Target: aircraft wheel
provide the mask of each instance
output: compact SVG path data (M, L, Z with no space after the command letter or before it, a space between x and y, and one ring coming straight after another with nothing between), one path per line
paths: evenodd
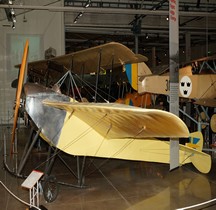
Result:
M203 112L201 112L199 118L198 116L198 121L201 122L207 122L207 117L205 113ZM204 123L201 127L203 128L201 129L205 129L206 127L206 126Z
M213 132L216 132L216 114L213 114L210 121L210 126Z
M50 176L46 178L43 186L43 194L46 201L49 202L49 203L54 201L57 197L59 191L59 187L56 179L54 176Z

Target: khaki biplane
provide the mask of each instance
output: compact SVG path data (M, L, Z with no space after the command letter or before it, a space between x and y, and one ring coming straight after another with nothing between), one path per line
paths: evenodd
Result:
M216 56L199 59L192 62L179 69L179 97L186 99L193 99L194 103L205 106L210 107L216 107L216 73L215 75L216 67ZM153 74L147 66L141 62L140 64L126 64L125 67L129 80L133 88L138 91L139 94L148 93L158 94L169 95L170 90L169 73L167 73L167 69L159 74Z
M108 158L166 163L170 163L170 148L168 138L184 138L189 139L187 145L180 145L179 158L179 165L192 162L197 169L203 173L208 173L211 168L211 157L207 154L202 152L203 140L201 133L197 132L190 135L186 125L180 118L173 114L165 111L154 109L146 109L122 104L112 103L97 103L79 102L73 97L59 92L60 86L56 92L51 86L55 86L57 81L68 72L72 75L78 73L78 71L88 73L96 72L98 74L105 69L113 70L118 67L122 68L122 64L139 63L146 61L145 57L140 55L136 55L126 47L118 43L109 43L104 45L99 46L78 52L46 60L29 63L27 71L28 81L24 86L25 103L25 109L29 117L38 129L40 136L53 147L55 147L68 154L75 156L95 157ZM24 56L20 71L20 75L24 72L28 46L26 44ZM12 141L13 146L17 118L17 114L15 113ZM19 107L20 91L17 94L17 102L15 105ZM19 81L18 87L22 86L22 78Z
M198 120L190 118L191 120L197 124L199 130L204 127L205 129L206 124L210 124L211 130L216 133L216 116L214 112L210 112L207 110L212 110L216 107L216 56L212 56L196 60L190 62L183 67L179 69L179 97L181 98L181 102L190 102L196 106L194 113L196 111L198 116ZM141 62L142 63L125 64L125 68L128 79L133 89L137 91L139 95L148 94L153 94L163 96L169 96L170 91L169 70L168 68L163 68L166 70L155 71L153 74L145 63ZM164 104L167 105L167 99L162 99ZM205 125L200 126L201 122ZM182 114L185 112L181 110ZM163 107L166 109L168 107ZM200 111L198 108L199 105Z

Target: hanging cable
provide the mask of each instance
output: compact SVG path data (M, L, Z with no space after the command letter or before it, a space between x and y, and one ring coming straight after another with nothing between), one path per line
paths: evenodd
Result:
M208 16L206 16L206 57L210 56L209 55L208 40L209 42L208 38L209 40L208 35ZM207 1L207 4L206 9L208 13L208 5L209 1Z

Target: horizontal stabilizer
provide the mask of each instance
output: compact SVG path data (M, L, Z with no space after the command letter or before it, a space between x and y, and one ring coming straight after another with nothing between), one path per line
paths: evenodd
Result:
M188 153L192 163L197 169L198 170L203 173L208 173L210 171L211 167L211 156L205 153L189 147L182 145L180 145L180 150L185 151L187 153Z
M210 171L211 167L211 157L210 155L203 152L202 153L203 145L203 136L201 132L197 131L190 134L190 139L189 137L190 142L187 144L188 146L181 145L180 148L180 150L184 151L190 154L190 159L192 163L197 169L198 170L203 173L207 173ZM195 147L197 148L194 148Z

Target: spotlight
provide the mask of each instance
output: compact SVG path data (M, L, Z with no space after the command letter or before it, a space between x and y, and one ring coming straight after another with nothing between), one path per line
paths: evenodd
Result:
M91 0L87 0L87 1L84 7L86 8L90 6L91 2Z
M15 12L13 8L11 10L11 15L15 15Z
M17 22L15 17L16 16L12 17L12 22L15 23Z
M78 17L82 17L83 16L83 12L80 12L78 15Z
M74 23L77 23L78 19L83 16L83 13L85 12L79 12L79 13L74 20ZM87 0L84 6L84 8L86 8L90 6L91 2L91 0Z
M16 20L16 16L15 13L11 13L11 19L13 23L17 22Z

